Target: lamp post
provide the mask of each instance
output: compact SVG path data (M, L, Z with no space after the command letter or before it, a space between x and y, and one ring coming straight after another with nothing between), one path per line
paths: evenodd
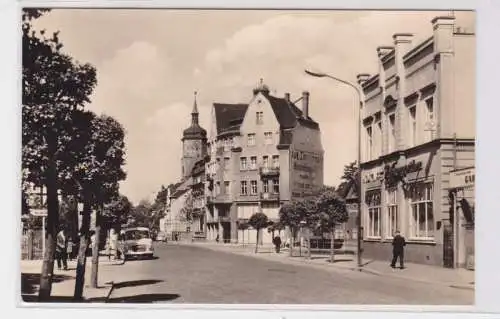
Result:
M356 176L357 196L357 218L356 222L357 228L357 261L358 267L362 267L362 251L361 246L362 242L361 238L362 234L361 227L361 170L360 166L361 160L361 109L363 109L364 103L364 95L360 87L352 83L347 81L325 73L312 72L308 70L305 70L305 73L311 76L321 78L329 78L333 80L347 85L351 87L355 90L358 95L359 105L357 109L357 127L358 125L357 134L357 147L357 155L358 171Z

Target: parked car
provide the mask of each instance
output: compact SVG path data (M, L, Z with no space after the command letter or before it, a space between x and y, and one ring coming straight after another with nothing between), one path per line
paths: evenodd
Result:
M135 227L133 228L129 228L122 230L123 246L124 256L125 260L133 258L139 258L144 257L153 258L154 254L154 250L153 243L149 229L144 227Z
M167 241L167 237L165 232L160 231L157 235L156 237L156 241L160 241L165 242Z

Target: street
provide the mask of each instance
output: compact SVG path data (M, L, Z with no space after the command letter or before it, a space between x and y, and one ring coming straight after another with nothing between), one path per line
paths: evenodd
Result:
M474 292L470 291L408 281L403 279L385 277L339 269L331 270L313 269L307 266L291 265L223 252L213 251L200 247L171 244L157 243L155 250L156 259L150 260L129 261L110 272L105 274L107 280L114 281L115 287L110 296L109 302L158 302L232 304L236 303L267 304L408 304L447 305L469 305L474 303Z

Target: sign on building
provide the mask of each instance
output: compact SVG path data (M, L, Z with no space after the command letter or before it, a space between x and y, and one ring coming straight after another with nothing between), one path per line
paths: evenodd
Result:
M473 187L475 183L475 168L473 167L471 168L463 169L452 171L450 173L450 188L462 188Z

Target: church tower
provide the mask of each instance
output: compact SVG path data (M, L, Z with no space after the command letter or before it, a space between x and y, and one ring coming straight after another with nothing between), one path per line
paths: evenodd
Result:
M182 178L184 179L189 178L190 175L195 163L200 160L206 155L207 139L207 132L199 124L199 116L197 104L197 91L194 94L194 103L191 115L191 126L183 131L183 136L181 140L183 145L182 160Z

